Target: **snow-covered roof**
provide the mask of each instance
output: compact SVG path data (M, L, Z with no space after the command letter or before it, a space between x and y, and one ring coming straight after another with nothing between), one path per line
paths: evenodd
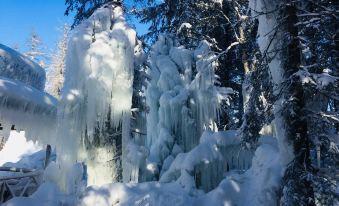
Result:
M19 81L6 78L0 76L0 107L3 108L5 107L9 109L28 111L28 110L34 113L44 113L49 114L55 112L57 101L55 98L48 94L38 90L35 88L25 84Z
M17 80L14 80L3 77L0 76L0 122L4 130L4 136L8 136L11 125L15 125L17 129L21 130L25 130L27 133L36 132L48 134L55 123L56 116L56 112L57 100L52 96L22 82ZM40 134L32 134L32 136L36 137Z
M44 69L42 68L36 63L32 61L27 57L12 49L4 45L0 44L0 76L5 77L11 79L18 80L39 90L43 90L45 85L46 78L46 74Z
M50 134L51 130L55 126L57 100L43 91L45 85L46 75L45 70L36 63L32 61L27 57L8 47L0 44L0 123L3 130L1 132L3 136L8 137L12 125L15 125L16 129L26 131L27 136L31 138L40 138L39 136L43 135L45 136Z

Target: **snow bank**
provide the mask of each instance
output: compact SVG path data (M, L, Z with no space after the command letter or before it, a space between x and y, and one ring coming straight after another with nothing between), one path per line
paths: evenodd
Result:
M4 45L0 44L0 76L20 81L37 89L43 91L45 86L46 77L45 70L36 63L32 61L27 57L12 49Z
M174 183L166 184L162 184L154 182L143 183L135 184L131 183L127 184L117 183L105 185L98 187L94 186L90 187L85 191L80 199L74 196L66 195L58 190L57 186L52 183L48 182L41 185L37 191L31 197L17 197L10 200L2 206L54 206L67 205L72 206L76 205L81 206L110 206L114 205L127 206L144 206L148 205L157 206L174 206L194 205L193 198L183 191L180 186Z
M113 140L104 135L104 128L109 124L116 132L115 136L122 136L122 155L125 156L125 148L130 138L130 117L132 102L134 65L139 62L140 53L137 52L139 48L137 44L136 32L128 26L123 16L123 9L110 4L96 10L90 18L86 20L75 29L74 34L69 41L67 53L65 75L65 84L61 94L61 102L59 108L58 142L56 142L58 151L58 162L62 167L60 186L66 191L68 170L77 161L85 161L88 169L88 183L94 186L116 181L115 177L119 168L113 160L118 155L114 152L119 145L115 145L121 140ZM127 161L122 161L122 167L128 170ZM98 137L96 146L92 147L94 136ZM124 172L124 180L129 181L129 174Z

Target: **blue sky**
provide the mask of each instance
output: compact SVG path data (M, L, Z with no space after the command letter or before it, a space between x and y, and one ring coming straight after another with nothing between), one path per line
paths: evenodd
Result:
M0 43L4 44L11 47L18 45L20 51L25 51L27 40L33 30L39 35L46 46L51 49L55 48L56 40L60 37L61 31L60 29L64 23L72 23L72 17L67 17L63 15L65 9L64 0L0 0Z
M26 51L26 42L33 30L40 36L44 44L51 50L53 50L57 41L60 37L62 30L60 30L64 23L72 24L72 17L63 16L66 8L64 4L64 0L0 0L0 43L10 47L19 46L19 51L23 52ZM138 24L134 19L132 23L136 23L137 30L143 34L146 30L145 26Z

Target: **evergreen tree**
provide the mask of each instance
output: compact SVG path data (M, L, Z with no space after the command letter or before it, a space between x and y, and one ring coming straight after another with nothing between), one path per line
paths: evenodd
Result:
M339 93L338 84L338 72L337 68L338 64L338 37L336 40L336 34L338 31L338 22L337 18L338 12L338 5L330 1L321 1L316 0L312 1L298 1L298 14L299 20L297 26L299 31L298 36L300 41L301 53L301 70L300 75L304 80L303 85L305 92L305 99L306 105L305 112L307 115L308 132L311 144L310 150L312 155L311 157L315 170L311 179L314 192L314 200L316 204L325 205L333 205L336 198L334 184L339 180L331 174L338 173L339 153L337 142L339 131L336 125L339 121L335 120L339 115L334 105L339 103L337 98Z
M309 173L312 173L310 150L310 141L307 129L307 122L305 118L305 91L302 85L302 79L294 74L298 72L301 65L301 54L298 37L298 29L295 25L298 23L297 8L295 4L290 2L280 10L284 19L282 23L286 34L287 48L282 51L286 59L283 61L284 77L287 81L282 89L285 101L283 109L283 113L286 129L286 135L288 140L293 146L294 158L285 171L284 180L284 186L282 200L282 205L293 205L297 204L304 205L315 205L314 198L314 193L311 182L308 178Z
M270 65L271 72L275 72L281 67L282 79L275 82L275 117L279 127L278 138L282 142L286 140L292 150L285 150L289 153L293 153L292 158L287 165L283 180L281 205L313 205L318 204L333 205L335 197L333 183L337 181L330 173L335 173L338 156L337 145L333 141L338 135L333 118L336 114L333 106L338 92L338 84L336 75L337 63L334 34L336 33L336 6L329 1L301 1L275 2L271 5L277 5L256 14L276 18L276 24L271 27L266 35L270 37L267 48L262 54ZM325 166L324 156L331 156L331 163ZM261 1L264 6L271 2ZM329 173L324 172L323 167L326 167ZM284 150L281 145L279 150ZM273 65L269 63L275 61Z
M82 20L86 19L91 16L96 9L103 5L107 3L113 3L121 6L122 0L65 0L65 4L67 7L65 13L68 16L71 12L75 12L74 21L72 27L73 27L79 24Z

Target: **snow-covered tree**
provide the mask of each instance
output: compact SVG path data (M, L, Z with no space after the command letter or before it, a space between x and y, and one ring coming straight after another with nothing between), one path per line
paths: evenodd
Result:
M289 1L283 3L279 1L265 1L252 1L252 7L259 21L259 45L263 56L267 58L274 85L275 101L274 105L275 127L280 149L282 162L286 168L283 179L281 205L310 205L321 204L330 205L335 203L334 187L330 186L330 182L335 182L336 180L322 172L321 156L331 153L332 161L336 159L338 149L336 143L330 142L339 135L335 129L335 124L332 118L337 114L331 109L330 102L336 101L337 79L332 71L336 70L335 50L333 46L336 44L332 34L336 34L334 13L338 9L329 1ZM333 168L333 164L327 168Z
M48 67L47 63L48 59L48 56L46 50L42 41L39 35L34 31L32 31L30 35L29 39L27 39L27 43L28 51L24 53L27 56L33 61L37 62L42 68L46 68Z
M330 173L336 173L336 163L339 157L339 151L337 141L339 135L339 131L337 126L339 114L333 105L338 104L339 89L338 72L338 48L335 47L338 45L338 28L338 21L336 17L338 13L338 5L330 1L300 1L297 3L298 9L298 21L297 26L299 39L300 39L302 70L299 74L303 80L303 86L305 90L305 95L308 131L309 136L311 143L312 165L315 169L312 180L312 184L314 191L314 199L316 204L325 205L333 205L336 198L334 184L339 180L333 177Z
M60 97L60 93L63 86L64 80L65 61L66 59L67 49L69 37L70 28L66 23L63 27L63 30L62 37L57 44L57 48L55 53L53 55L52 53L51 63L48 70L47 75L47 85L46 91L55 97L58 98Z
M65 4L67 7L65 13L65 15L69 15L70 13L75 12L74 21L72 27L73 27L79 24L84 20L88 18L92 15L94 11L103 5L109 3L113 3L117 5L121 6L121 4L122 0L65 0Z

